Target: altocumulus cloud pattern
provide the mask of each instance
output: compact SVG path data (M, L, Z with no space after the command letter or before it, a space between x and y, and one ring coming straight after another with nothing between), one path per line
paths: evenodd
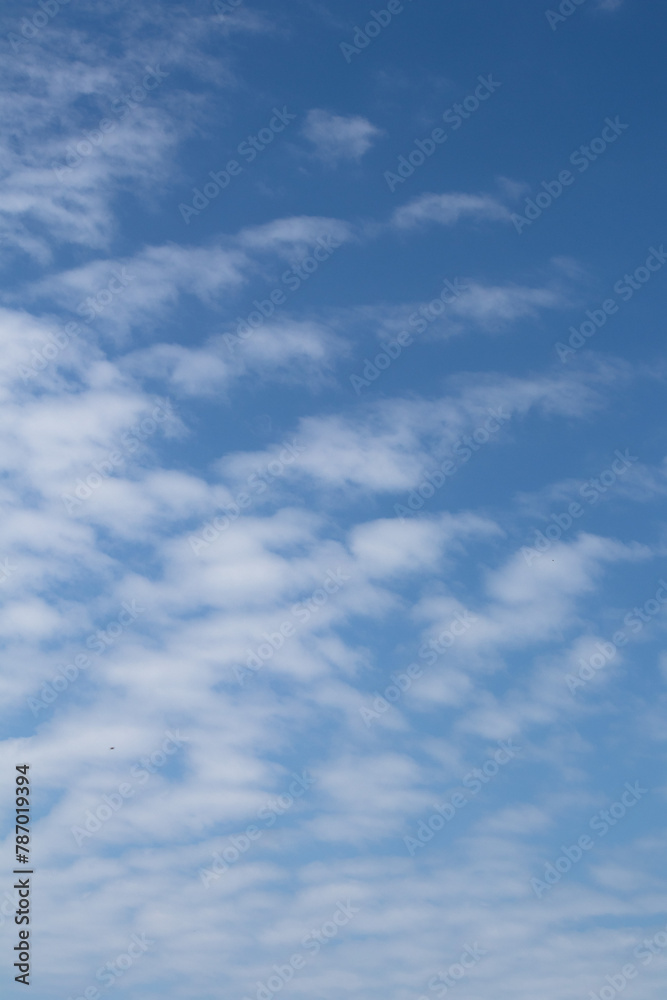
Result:
M49 1000L587 1000L663 1000L666 962L667 564L664 317L667 286L663 138L665 9L635 0L381 0L376 4L331 0L6 0L1 13L3 115L0 204L2 462L0 540L2 863L0 867L0 953L4 995Z

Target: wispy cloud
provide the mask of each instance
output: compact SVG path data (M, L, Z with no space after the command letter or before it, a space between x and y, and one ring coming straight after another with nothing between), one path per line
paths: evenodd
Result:
M445 194L425 194L415 198L394 212L391 223L398 228L411 228L421 224L434 223L452 227L462 219L470 219L474 221L504 221L510 219L510 212L501 202L489 195L475 195L460 193L447 193Z
M336 166L343 160L359 161L370 149L376 140L384 134L382 130L374 125L367 119L361 116L342 116L320 109L313 109L308 112L302 134L315 146L315 155L329 166Z

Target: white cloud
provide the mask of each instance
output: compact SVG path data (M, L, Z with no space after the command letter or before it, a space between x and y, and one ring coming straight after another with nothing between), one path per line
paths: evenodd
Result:
M138 81L128 65L96 64L95 51L80 52L81 58L71 61L56 55L44 59L36 48L29 46L18 56L9 59L5 72L16 83L21 80L10 107L6 102L2 109L19 137L3 151L3 182L0 197L0 217L9 247L13 242L42 260L48 259L54 245L71 242L97 248L106 247L115 229L111 203L130 181L138 192L166 181L168 161L181 133L163 107L159 95L134 109L125 121L110 112L110 103ZM104 116L114 121L114 129L102 137L96 148L83 134L95 129ZM77 106L83 94L97 110L83 117ZM60 120L63 138L55 139L51 125L54 116ZM67 47L71 37L63 35ZM83 154L76 152L79 143Z
M321 109L313 109L308 112L302 134L315 146L315 155L328 165L335 166L344 160L359 161L384 132L362 116L346 116L336 115Z
M603 369L586 379L580 375L560 374L531 379L473 376L457 379L452 392L434 400L389 399L373 403L348 415L308 417L300 421L296 432L305 452L290 475L311 478L316 485L327 490L363 489L381 493L406 491L419 484L427 471L446 458L455 458L454 451L463 434L471 433L488 419L490 409L503 412L510 422L533 410L547 414L584 416L602 405L596 385L614 379L616 373ZM239 477L250 473L259 455L240 453L229 455L228 466ZM275 455L271 449L261 456L261 462L270 461Z
M446 514L432 520L406 521L399 523L394 519L386 519L358 526L352 531L351 549L370 575L381 577L435 570L442 565L444 552L450 547L459 546L463 540L471 537L492 535L499 532L498 527L490 521L471 515L454 516Z
M246 256L234 249L185 247L170 244L162 246L145 248L133 257L116 260L97 260L80 267L43 280L33 286L32 295L38 298L47 298L71 310L74 316L117 333L126 334L140 326L145 331L162 318L186 294L194 295L207 304L213 303L222 293L243 283L249 265Z
M0 198L0 249L7 260L18 248L44 264L60 245L72 243L99 250L108 248L117 231L116 200L128 193L152 203L173 177L175 151L211 114L196 85L201 79L229 92L238 85L227 58L209 48L211 39L234 31L273 32L275 27L265 18L242 8L229 18L217 17L212 10L168 9L149 1L140 5L124 4L120 13L127 30L117 33L116 52L83 26L75 30L65 22L70 12L63 5L33 43L21 36L22 17L7 17L7 27L19 40L18 52L8 43L2 71L0 109L5 123ZM133 88L141 87L148 67L157 72L157 83L137 101L125 102ZM110 12L85 3L96 27ZM96 133L103 118L114 126L92 144L85 136ZM169 46L163 45L161 31L169 32ZM177 88L173 82L180 71L185 71Z
M447 193L443 194L425 194L417 197L395 211L392 217L392 224L399 229L411 228L417 225L431 222L448 226L455 225L459 220L468 218L474 221L502 221L509 220L511 214L505 205L489 195L475 195L460 193Z
M493 328L527 316L535 316L540 309L551 309L564 305L563 295L552 288L533 288L513 285L499 286L483 285L477 282L471 282L463 293L455 299L451 307L451 312L460 318L472 321L480 325Z
M149 234L155 246L115 238L118 194L151 199L174 174L171 153L188 129L209 121L208 97L195 92L158 100L57 186L50 162L98 114L97 99L112 99L166 40L182 86L191 71L223 90L244 84L206 44L231 30L272 30L267 17L243 10L223 22L205 1L182 10L131 1L115 23L118 57L103 59L84 29L64 29L23 54L27 97L4 98L12 135L4 150L6 230L42 265L59 242L74 242L45 275L27 268L29 287L13 283L0 311L2 436L0 447L0 637L3 641L0 700L9 737L0 744L4 775L28 758L39 808L33 816L40 861L39 937L34 989L45 1000L84 995L100 966L127 950L130 934L146 934L151 945L117 985L147 999L249 995L281 967L348 897L359 912L292 979L293 995L416 998L475 941L487 952L459 989L520 1000L596 992L647 932L664 924L662 881L656 878L666 839L621 826L543 902L532 896L529 881L610 802L603 779L624 784L605 754L618 743L629 777L648 742L664 747L664 685L647 708L646 678L667 668L649 644L632 687L631 720L624 729L617 703L572 700L562 675L612 630L619 589L643 570L651 579L665 544L645 505L666 492L662 465L637 465L623 502L641 500L640 518L628 518L615 537L589 522L529 566L519 552L525 509L500 510L495 477L511 490L517 459L530 496L560 497L562 460L570 442L611 402L623 414L620 392L634 375L629 366L607 364L500 375L482 359L426 397L412 378L362 404L332 380L334 364L354 347L357 328L306 294L231 347L225 337L253 280L278 283L284 260L296 259L328 232L341 243L361 240L353 224L324 216L266 217L253 200L255 223L189 247ZM546 313L564 304L560 289L501 278L475 282L449 306L448 319L488 329ZM498 440L416 517L394 518L392 508L487 417L489 407L509 414ZM509 734L520 734L523 754L411 857L403 842ZM446 195L417 199L398 213L393 225L507 218L488 196ZM125 267L133 277L89 325L58 347L67 311L107 287L112 270ZM424 665L424 674L372 728L359 715L412 661ZM198 872L254 822L263 835L206 889ZM327 157L357 159L378 135L365 119L341 119L345 124ZM419 650L466 610L476 621L445 654L428 668ZM129 780L134 793L79 845L71 831ZM166 728L188 736L182 748L140 782L136 774L162 745ZM132 600L143 610L100 654L90 646ZM132 433L167 393L174 415L131 448ZM356 313L358 325L396 331L408 307ZM313 773L313 787L280 812L295 771ZM98 481L71 514L60 496L91 475ZM264 665L241 686L233 670L262 646ZM661 995L660 966L642 970L645 995ZM13 852L13 802L4 796L5 852ZM92 661L76 678L62 673L84 651ZM592 770L591 718L605 767ZM0 924L9 934L13 911L2 898ZM57 143L41 104L61 118ZM267 802L276 804L275 823L257 819ZM82 0L78 7L97 20L102 5ZM279 460L287 441L296 443L294 461ZM324 591L328 573L343 581L337 591ZM333 390L316 403L302 389ZM631 646L614 663L631 665ZM597 723L614 712L610 733ZM655 530L657 543L637 543Z
M160 343L124 356L121 363L124 370L143 377L154 377L162 380L180 395L207 396L229 391L233 384L247 376L269 381L292 382L315 389L330 379L336 359L348 351L348 346L338 337L316 323L292 321L282 316L250 331L243 340L235 332L210 337L200 348L191 348L178 344Z
M275 252L291 260L298 252L303 253L320 239L330 236L340 243L347 242L353 238L353 230L349 224L340 220L322 217L302 216L276 220L269 223L244 229L238 234L238 242L241 247L261 252Z

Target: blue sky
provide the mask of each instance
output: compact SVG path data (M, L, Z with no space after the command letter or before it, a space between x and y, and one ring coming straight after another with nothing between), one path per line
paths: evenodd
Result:
M40 1000L107 998L373 1000L660 997L667 952L664 852L667 576L664 319L667 259L664 224L664 13L641 0L542 3L415 0L373 6L303 0L285 3L9 2L2 12L4 134L0 194L2 465L0 534L3 857L14 858L14 766L29 761L33 791L32 995ZM3 975L14 991L15 904L8 863L0 903Z

